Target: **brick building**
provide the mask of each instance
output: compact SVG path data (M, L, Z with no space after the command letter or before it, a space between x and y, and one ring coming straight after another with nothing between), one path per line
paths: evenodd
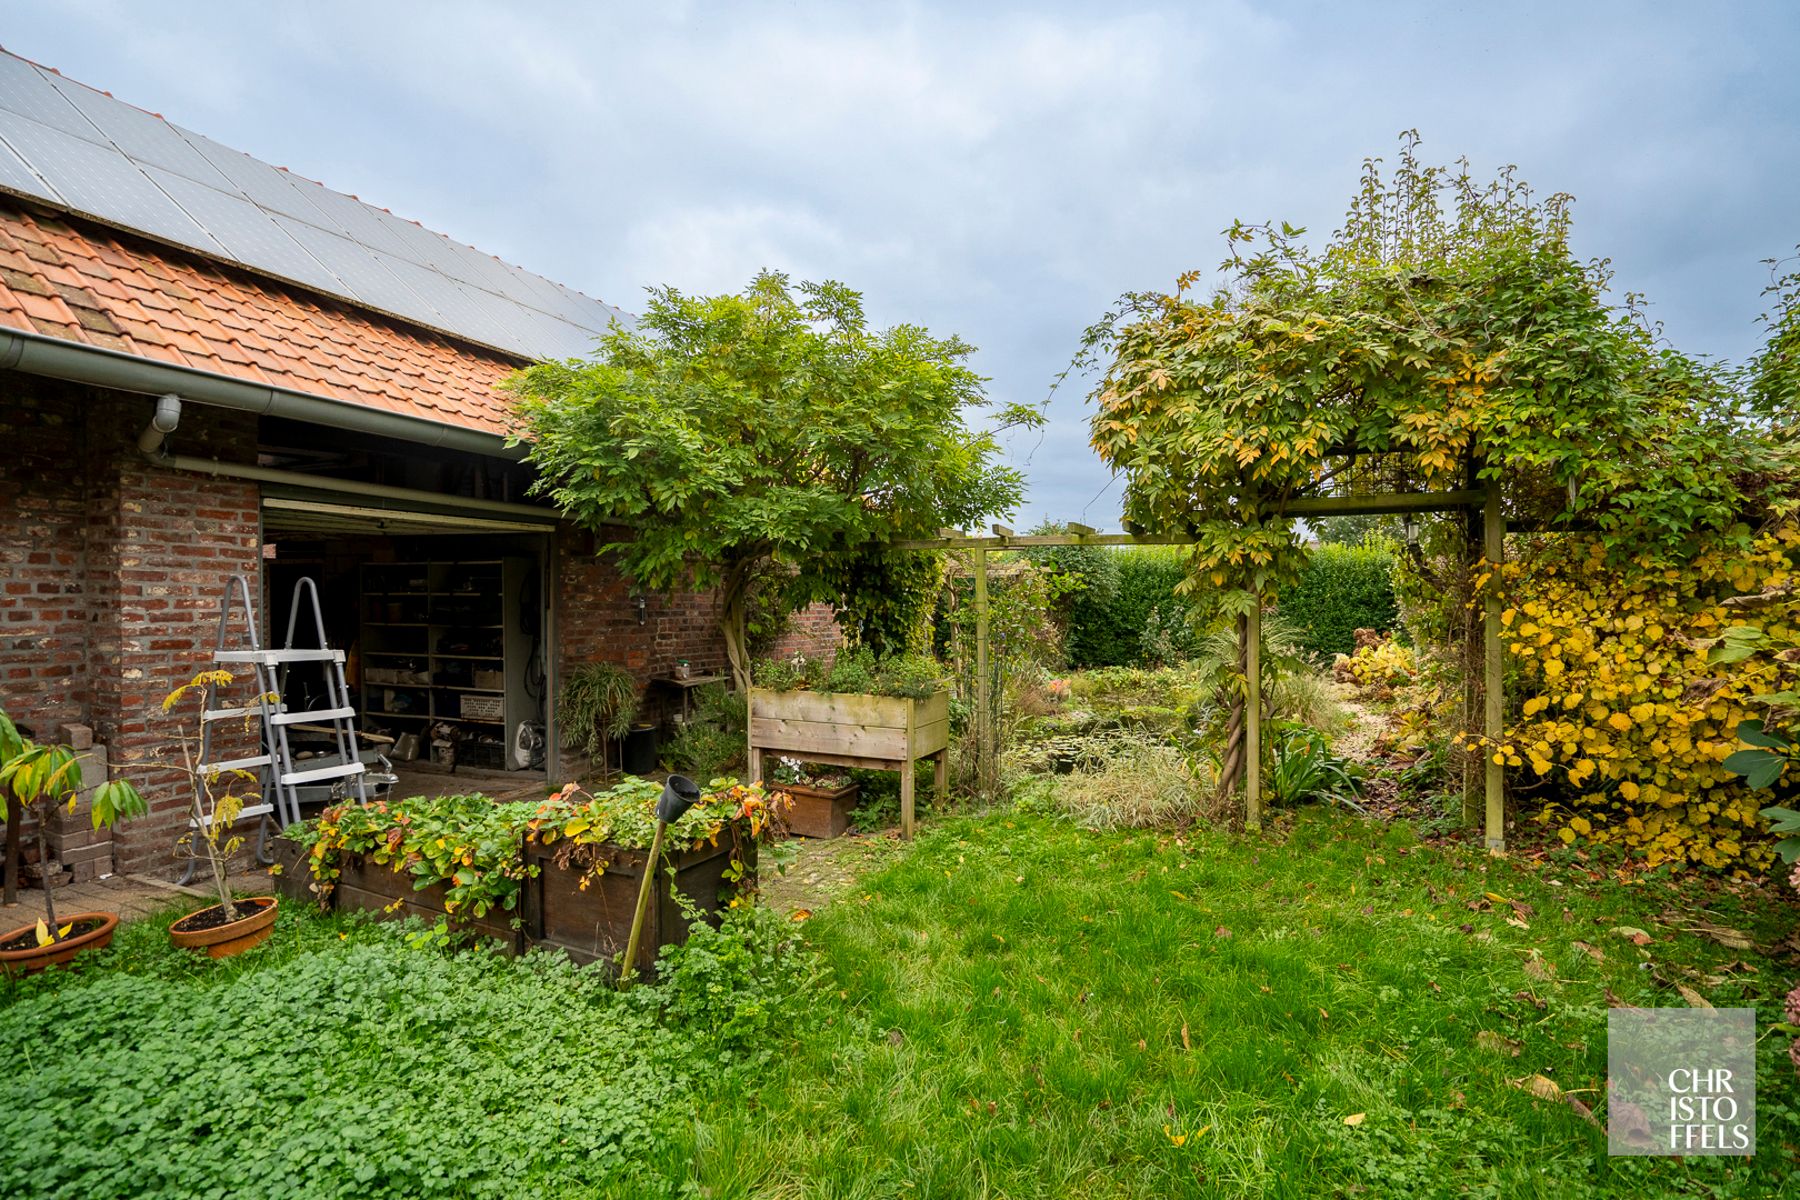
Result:
M586 660L616 661L637 675L653 713L674 691L656 686L683 659L702 674L725 666L710 595L639 593L594 551L595 542L525 495L532 476L505 442L507 404L495 385L531 360L580 354L620 311L0 52L0 436L9 452L0 458L0 707L44 737L66 722L90 725L109 751L114 771L138 783L153 811L118 830L111 852L118 871L163 870L187 804L165 759L170 731L159 700L203 662L214 641L220 595L233 574L251 581L266 642L284 640L289 594L303 575L319 583L330 644L351 651L362 726L398 735L450 724L465 762L517 769L518 726L544 727L554 746L557 679ZM784 649L828 650L837 636L828 618L810 614ZM88 849L87 873L108 869L101 850Z

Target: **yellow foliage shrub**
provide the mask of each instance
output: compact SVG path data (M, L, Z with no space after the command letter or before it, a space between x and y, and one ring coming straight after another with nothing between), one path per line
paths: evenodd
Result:
M1334 669L1340 676L1346 671L1356 683L1363 688L1396 687L1410 682L1416 674L1416 664L1412 649L1389 640L1385 640L1376 645L1365 645L1359 648L1354 655L1338 655L1334 663Z
M1734 732L1741 721L1766 714L1750 698L1800 685L1800 664L1790 655L1759 655L1728 665L1711 664L1707 647L1732 625L1756 625L1776 644L1793 645L1800 632L1800 605L1793 601L1744 608L1720 603L1733 596L1781 591L1800 571L1800 526L1789 524L1758 538L1748 557L1715 550L1678 569L1648 566L1622 572L1606 561L1597 542L1565 536L1537 541L1523 563L1503 567L1503 633L1526 698L1503 743L1483 750L1525 777L1518 783L1552 785L1538 820L1560 823L1561 840L1619 844L1643 855L1650 865L1673 862L1748 872L1769 866L1771 855L1759 809L1771 802L1766 793L1753 793L1721 765L1740 745Z

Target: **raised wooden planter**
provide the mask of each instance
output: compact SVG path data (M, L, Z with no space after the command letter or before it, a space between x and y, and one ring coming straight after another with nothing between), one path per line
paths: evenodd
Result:
M794 802L786 820L791 833L801 836L822 839L837 838L849 829L851 811L859 793L859 785L851 783L839 788L829 789L783 784L771 785L771 790L787 795Z
M934 758L934 785L941 795L947 781L947 751L949 739L949 697L947 691L922 699L848 693L782 692L752 688L748 695L749 733L749 772L752 783L763 781L763 756L772 754L832 765L900 771L902 836L911 837L914 830L915 760Z
M606 869L583 890L578 886L585 869L575 859L566 867L557 864L567 845L561 842L546 848L528 841L525 851L527 862L541 868L536 877L526 880L523 901L525 935L532 944L560 947L579 963L610 959L626 949L648 851L603 846L590 848L605 856ZM676 891L690 900L716 927L736 886L724 879L734 853L729 832L721 835L718 845L664 853L665 867L655 881L636 966L640 976L652 974L661 945L684 943L691 925L674 896ZM743 849L746 871L754 876L756 843L746 839Z
M414 890L415 877L408 872L391 870L387 865L369 863L362 855L344 855L341 864L341 874L332 892L332 904L339 909L359 909L387 917L417 916L434 923L440 918L447 918L452 926L500 941L514 953L524 948L519 933L511 924L513 914L499 909L491 911L481 919L449 914L445 907L446 884L435 883L424 889Z

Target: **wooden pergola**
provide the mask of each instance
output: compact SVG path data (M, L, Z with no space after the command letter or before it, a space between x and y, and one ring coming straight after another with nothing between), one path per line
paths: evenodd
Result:
M938 538L900 541L896 549L932 551L966 550L973 558L977 693L975 706L978 762L983 779L996 756L990 694L987 561L989 552L1034 547L1193 544L1192 536L1099 532L1073 523L1069 534L1019 535L997 525L991 537L946 529ZM1281 506L1278 516L1350 516L1462 511L1468 515L1472 532L1477 529L1485 560L1497 566L1503 561L1505 526L1499 486L1437 492L1397 492L1296 498ZM1501 601L1491 587L1484 596L1482 694L1484 834L1486 848L1497 853L1505 849L1504 772L1492 749L1503 736L1503 657L1501 637ZM1259 597L1240 630L1246 683L1242 781L1247 829L1258 830L1262 824L1261 606Z

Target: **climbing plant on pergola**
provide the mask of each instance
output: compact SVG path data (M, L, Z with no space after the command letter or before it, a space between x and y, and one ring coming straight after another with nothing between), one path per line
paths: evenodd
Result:
M1508 171L1484 184L1467 170L1422 165L1409 133L1391 175L1371 160L1342 227L1317 250L1287 224L1234 224L1214 289L1202 293L1198 272L1181 276L1173 293L1129 293L1088 332L1076 364L1096 369L1092 445L1123 481L1124 535L940 540L935 546L1177 542L1193 546L1185 588L1203 615L1238 620L1244 677L1233 723L1243 741L1225 760L1243 772L1247 824L1260 823L1260 614L1269 597L1296 576L1307 555L1299 520L1309 515L1461 510L1470 588L1482 608L1480 668L1465 680L1481 696L1479 729L1465 730L1465 745L1483 751L1486 843L1504 845L1502 657L1498 572L1508 522L1531 529L1583 529L1625 570L1689 556L1701 540L1740 537L1746 464L1735 460L1746 418L1722 373L1661 347L1633 303L1611 305L1607 264L1577 260L1570 247L1570 198L1538 199Z

